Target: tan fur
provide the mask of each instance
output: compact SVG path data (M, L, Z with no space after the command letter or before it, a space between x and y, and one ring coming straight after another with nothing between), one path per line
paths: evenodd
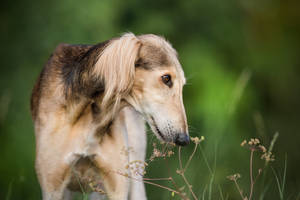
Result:
M130 91L134 81L135 75L135 63L141 43L132 33L124 34L120 39L113 40L109 46L101 53L99 58L96 64L93 72L94 74L104 78L105 76L105 85L110 86L105 88L104 96L103 96L101 104L101 108L105 114L104 116L101 116L101 123L100 127L105 126L107 122L114 118L117 111L120 105L122 99L127 96ZM109 112L105 111L109 109Z
M130 173L125 166L131 161L137 160L145 161L146 137L144 120L149 124L158 138L172 143L178 136L183 134L188 135L187 123L182 98L182 88L185 82L184 74L174 49L165 39L154 35L144 35L138 36L128 33L118 38L96 45L72 45L62 44L58 46L44 68L33 90L31 104L31 109L35 127L36 141L36 170L43 194L43 200L56 200L72 198L71 191L80 190L80 183L88 192L90 182L100 182L109 199L116 200L128 199L135 200L146 200L145 190L142 181L130 180L119 173ZM166 86L160 78L165 74L171 75L173 83L171 87ZM128 154L123 151L130 148L134 150ZM136 179L142 180L142 176Z

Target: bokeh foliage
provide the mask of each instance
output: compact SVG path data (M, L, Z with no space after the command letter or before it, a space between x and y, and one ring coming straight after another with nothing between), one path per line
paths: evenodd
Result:
M229 194L231 199L239 199L238 193L225 176L239 171L244 177L242 183L247 185L248 152L238 146L240 142L251 137L260 137L264 144L268 145L273 134L279 132L280 136L274 149L276 160L272 165L277 169L281 169L287 154L287 195L294 199L300 188L299 156L300 86L300 64L299 59L300 45L300 0L230 0L226 1L212 0L163 0L159 1L149 0L100 0L78 1L65 0L39 1L35 0L25 1L17 0L3 2L1 6L0 21L1 39L0 96L0 136L1 154L0 177L0 199L40 199L41 195L34 171L34 134L29 109L30 92L37 76L50 54L58 43L98 43L127 31L137 34L152 33L165 36L177 50L188 81L184 91L184 97L191 135L196 136L204 135L206 139L203 146L212 167L216 156L215 187L212 192L213 199L219 199L218 185L223 189L224 194ZM201 154L197 154L187 174L198 194L202 193L210 178ZM152 163L148 173L149 177L165 177L170 171L175 175L177 158L173 157L166 168L164 161ZM171 194L158 188L147 186L148 199L170 199ZM274 177L269 177L270 186L264 199L278 199ZM154 137L149 133L149 155L151 152L151 143ZM192 148L188 147L184 150L187 156ZM258 186L257 194L266 187Z

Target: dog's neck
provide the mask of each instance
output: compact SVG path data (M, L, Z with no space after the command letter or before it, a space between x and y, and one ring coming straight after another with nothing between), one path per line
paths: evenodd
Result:
M97 125L97 127L96 134L100 136L109 132L112 126L117 119L121 117L124 118L127 116L121 116L125 114L122 111L122 110L127 109L133 110L135 111L137 116L136 117L139 115L129 103L125 101L121 101L120 105L115 109L117 109L116 111L108 112L105 113L100 111L100 113L99 114L94 116L94 123L98 124Z

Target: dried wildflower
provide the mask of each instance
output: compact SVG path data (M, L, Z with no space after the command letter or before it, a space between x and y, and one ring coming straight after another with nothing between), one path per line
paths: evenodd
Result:
M155 148L154 150L153 148L153 154L151 154L155 157L161 157L162 156L162 152Z
M151 144L153 145L153 150L152 155L151 155L149 160L152 161L156 158L163 158L170 157L175 154L174 153L172 150L162 151L159 149L157 147L156 143ZM173 143L165 143L166 146L164 147L170 147L167 149L175 147ZM168 148L164 148L166 149Z
M261 144L259 140L260 139L255 138L251 138L250 141L244 140L241 144L242 147L246 147L250 149L252 151L260 151L264 153L268 150L262 145Z
M260 139L255 138L251 138L248 142L245 139L241 144L241 146L246 146L252 151L259 151L263 153L261 157L261 159L266 160L264 161L268 162L276 160L274 158L274 154L273 156L272 152L268 151L268 153L266 147L261 144L259 140Z
M247 145L247 141L245 140L244 139L240 145L243 147L246 143Z
M258 174L261 174L263 170L260 168L258 170Z
M245 140L244 139L240 145L247 148L251 151L250 158L250 179L251 183L250 188L250 192L249 196L245 196L244 197L243 192L240 188L237 182L237 178L238 179L241 177L240 174L236 174L228 176L227 177L229 180L234 181L237 188L243 200L247 200L252 199L253 190L255 181L261 174L263 170L264 169L259 168L258 171L258 173L254 179L252 171L253 171L253 156L256 151L262 153L261 158L262 160L263 158L266 162L274 161L274 155L272 155L271 150L267 151L267 149L261 143L259 139L255 138L251 138L250 141Z
M195 144L199 144L200 142L204 141L205 137L204 139L204 136L201 136L200 139L197 137L191 137L191 141L195 143Z
M200 139L197 137L191 137L191 141L195 143L195 144L199 144L200 143Z
M265 152L261 157L261 159L265 160L267 163L275 160L275 156L271 153L273 152Z
M151 144L153 145L153 151L151 156L150 157L150 161L152 161L156 158L164 156L163 155L163 154L157 147L156 143Z
M259 144L261 142L256 138L251 138L249 142L247 143L251 146L255 146Z
M263 145L259 145L258 148L264 153L267 151L265 147Z
M235 181L240 178L241 178L241 176L238 172L237 174L235 174L227 176L227 180L228 179L232 181Z
M173 155L174 155L174 151L171 151L171 150L167 152L167 156L169 157Z
M147 163L140 160L136 160L129 162L125 167L125 169L129 169L130 175L131 173L131 176L142 176L147 173L146 172L145 168L148 164ZM127 177L129 176L127 173L128 176L124 175Z

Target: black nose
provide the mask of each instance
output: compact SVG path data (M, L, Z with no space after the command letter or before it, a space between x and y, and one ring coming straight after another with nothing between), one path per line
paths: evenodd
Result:
M175 144L180 146L184 146L190 143L190 139L188 135L184 133L182 134L178 134L175 140Z

